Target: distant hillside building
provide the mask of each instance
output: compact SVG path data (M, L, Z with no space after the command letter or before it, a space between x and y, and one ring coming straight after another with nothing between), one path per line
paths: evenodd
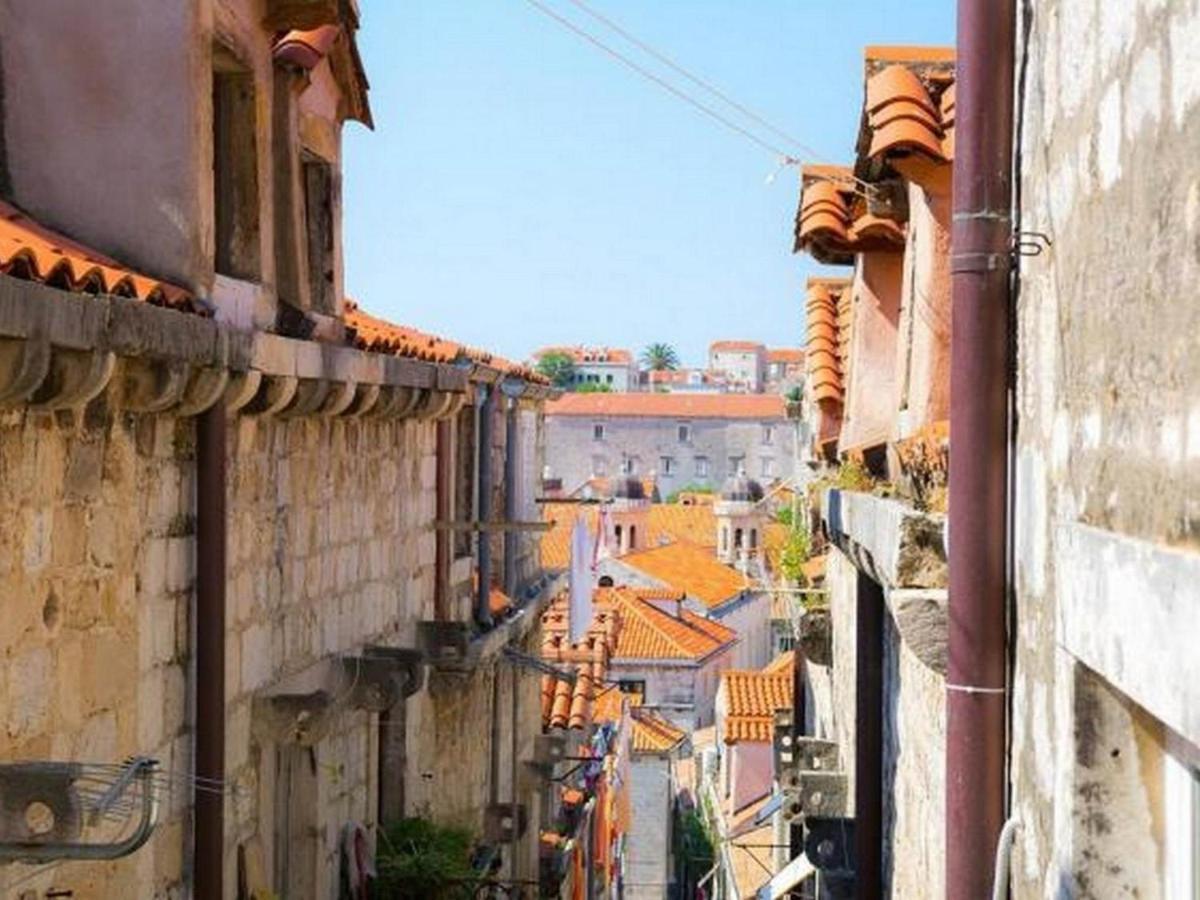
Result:
M801 385L804 377L805 354L803 350L798 348L776 348L768 351L767 356L766 381L766 391L784 393L790 388Z
M656 392L673 393L725 393L729 388L726 378L721 374L699 369L677 369L675 370L655 370L646 373L649 389Z
M686 486L718 487L739 470L767 485L792 476L795 447L794 425L786 416L784 400L778 395L644 393L567 394L546 406L546 462L551 478L560 480L567 495L594 477L654 474L658 489L663 498Z
M585 385L601 386L616 392L637 391L639 383L638 370L633 356L629 350L616 348L571 346L553 346L540 349L532 356L535 364L548 354L561 353L570 357L575 367L575 387Z
M738 389L754 393L761 393L766 382L767 368L767 349L763 344L751 341L729 340L721 340L711 344L709 350L709 370L714 373L721 374Z

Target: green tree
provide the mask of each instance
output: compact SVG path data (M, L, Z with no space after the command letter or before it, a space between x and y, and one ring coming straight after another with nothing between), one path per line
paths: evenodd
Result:
M655 371L676 370L679 366L679 358L675 350L671 345L664 343L653 343L645 348L641 356L641 362L648 370Z
M575 365L570 355L564 352L554 351L544 354L538 359L536 368L538 372L550 380L556 387L569 388L573 385L575 374Z

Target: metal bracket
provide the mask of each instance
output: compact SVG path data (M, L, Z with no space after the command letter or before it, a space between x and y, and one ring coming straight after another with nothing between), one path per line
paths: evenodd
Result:
M524 833L527 827L527 812L522 804L498 803L488 806L485 811L484 824L484 839L492 843L506 843L519 839Z
M0 765L0 862L17 860L28 863L41 863L66 859L89 860L111 860L132 854L148 840L157 824L159 805L153 781L158 762L146 757L136 757L126 761L123 768L105 777L112 782L95 797L97 777L85 763L35 762ZM132 808L134 801L125 797L138 784L140 818L134 830L123 840L107 843L90 843L77 840L83 833L85 814L92 825L120 805Z
M803 771L789 774L784 781L784 818L790 822L800 819L806 822L814 817L844 816L847 810L848 792L848 782L845 773Z
M1054 244L1046 233L1035 231L1015 231L1011 240L1011 250L1014 256L1023 256L1032 257L1039 256Z
M774 717L773 744L775 771L781 773L785 770L792 768L794 761L793 714L791 709L776 710Z

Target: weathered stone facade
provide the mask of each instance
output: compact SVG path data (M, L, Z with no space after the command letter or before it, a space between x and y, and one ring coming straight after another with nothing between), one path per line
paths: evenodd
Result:
M1040 0L1030 8L1027 86L1020 104L1021 229L1043 232L1052 243L1042 255L1021 260L1017 320L1016 580L1017 624L1012 710L1012 813L1021 824L1011 864L1015 897L1102 896L1189 896L1198 882L1188 860L1200 743L1196 658L1197 497L1200 493L1200 375L1195 352L1200 313L1191 298L1200 282L1200 186L1195 159L1200 140L1200 12L1195 3L1134 2L1102 5L1076 0Z

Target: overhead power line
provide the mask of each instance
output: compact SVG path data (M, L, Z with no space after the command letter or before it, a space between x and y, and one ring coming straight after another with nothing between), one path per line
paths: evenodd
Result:
M539 0L525 0L528 4L610 56L689 105L710 117L728 129L748 139L759 147L789 163L795 164L800 162L782 149L769 143L745 128L730 120L711 107L697 100L602 41L557 12Z
M539 0L525 0L535 9L643 77L651 81L670 94L777 157L783 165L799 165L801 161L784 150L730 119L709 105L695 98L630 58ZM636 36L618 23L600 13L581 0L569 0L573 5L661 63L718 99L757 125L812 157L814 162L826 162L817 151L771 123L760 114L736 100L706 80L690 72L667 55ZM867 196L873 187L852 173L848 178L860 187L855 192Z
M597 11L581 0L569 0L569 2L678 74L723 102L763 128L809 155L816 156L821 155L801 141L774 125L759 113L739 102L703 78L690 72L670 57L639 38L618 23Z

